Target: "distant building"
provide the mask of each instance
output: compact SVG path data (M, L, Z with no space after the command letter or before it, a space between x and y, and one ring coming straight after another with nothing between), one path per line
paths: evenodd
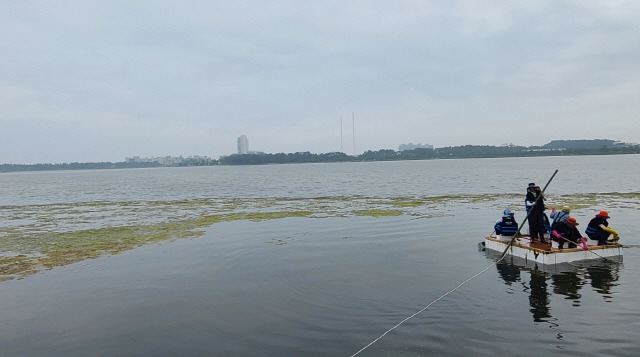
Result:
M238 154L242 155L250 153L249 152L249 148L248 139L246 135L241 135L237 140L237 144Z
M407 144L401 144L399 147L399 151L405 151L412 150L420 148L429 149L434 149L433 145L425 144L416 144L411 143Z
M190 156L186 158L182 156L177 157L175 156L153 157L143 157L138 156L124 158L126 163L157 163L163 166L169 166L192 165L205 165L212 164L215 160L207 156Z

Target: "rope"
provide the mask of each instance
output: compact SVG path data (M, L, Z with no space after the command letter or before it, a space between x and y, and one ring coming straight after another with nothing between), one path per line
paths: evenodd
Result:
M588 251L603 259L604 261L613 263L615 262L602 256L590 249L588 249Z
M388 334L409 320L428 309L431 306L442 299L454 292L467 283L482 274L502 260L505 257L501 257L500 259L494 262L475 275L467 279L454 288L445 293L430 303L420 310L414 313L383 333L383 334L378 337L358 351L349 357L354 357L368 348Z

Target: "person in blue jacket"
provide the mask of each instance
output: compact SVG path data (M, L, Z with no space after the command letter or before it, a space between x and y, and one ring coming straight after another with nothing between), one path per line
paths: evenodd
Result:
M552 226L559 222L561 222L569 218L571 210L569 206L563 206L562 210L559 211L555 211L555 206L552 210L550 217L552 220Z
M518 225L514 218L514 214L509 209L505 209L501 218L496 222L495 227L496 234L507 236L514 236L518 229Z

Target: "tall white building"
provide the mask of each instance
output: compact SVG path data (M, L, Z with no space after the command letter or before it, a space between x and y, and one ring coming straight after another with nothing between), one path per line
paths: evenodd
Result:
M248 139L246 135L241 135L237 140L237 144L238 154L242 155L244 154L248 154L249 152L249 148Z

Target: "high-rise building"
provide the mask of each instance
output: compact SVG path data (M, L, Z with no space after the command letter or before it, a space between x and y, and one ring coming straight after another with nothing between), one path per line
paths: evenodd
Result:
M249 148L248 139L246 135L241 135L237 140L237 144L238 154L242 155L244 154L248 154L249 150Z

